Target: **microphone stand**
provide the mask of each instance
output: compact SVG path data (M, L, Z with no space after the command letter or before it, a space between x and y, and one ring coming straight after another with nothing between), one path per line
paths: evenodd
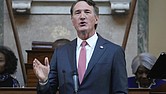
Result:
M73 71L73 75L74 87L74 94L77 94L78 90L78 73L75 71Z

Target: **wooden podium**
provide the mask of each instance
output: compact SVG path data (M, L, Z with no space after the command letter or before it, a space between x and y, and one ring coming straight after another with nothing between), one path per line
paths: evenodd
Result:
M36 89L36 87L26 87L22 88L0 88L0 94L37 94ZM132 88L134 89L130 88L129 89L129 93L127 94L151 94L150 91L150 89L144 89ZM158 93L161 94L166 94L166 93ZM58 94L58 92L56 93Z
M10 87L4 88L6 87L0 87L0 94L37 94L36 89L36 87L32 87L18 88L14 88Z
M129 94L150 94L150 89L145 89L133 88L129 88Z

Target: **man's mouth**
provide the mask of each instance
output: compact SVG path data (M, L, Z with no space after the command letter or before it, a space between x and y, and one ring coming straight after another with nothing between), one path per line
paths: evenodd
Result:
M86 22L80 22L80 24L79 24L81 27L86 26Z

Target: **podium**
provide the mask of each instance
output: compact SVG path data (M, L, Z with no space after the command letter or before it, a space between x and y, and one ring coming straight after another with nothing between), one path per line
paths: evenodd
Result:
M0 94L37 94L36 89L36 87L31 87L19 88L5 87L0 87Z
M36 89L36 87L26 87L22 88L0 88L0 94L37 94ZM129 93L127 94L150 94L149 90L150 92L150 89L141 89L135 88L133 89L129 89ZM60 94L58 92L55 94ZM163 94L165 94L164 92Z
M145 89L143 88L139 89L141 88L129 88L128 91L129 94L150 94L150 89L146 89L145 87Z
M0 94L37 94L36 87L31 87L17 88L7 87L9 88L4 88L0 87ZM137 88L129 88L128 91L129 91L128 94L166 94L166 90L165 92L160 90L159 88L159 91L158 91L154 89L154 90L149 89L145 89L141 88L143 89ZM58 92L55 94L60 94ZM165 88L165 87L166 86L162 87Z
M37 94L37 90L36 87L29 87L19 88L5 87L0 87L0 94ZM59 92L55 93L58 94L59 94Z
M162 84L162 85L154 89L152 89L150 90L150 94L166 94L166 84Z

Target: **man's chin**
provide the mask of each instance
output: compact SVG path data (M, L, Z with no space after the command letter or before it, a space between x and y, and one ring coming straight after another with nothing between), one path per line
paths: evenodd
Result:
M87 29L80 29L79 32L84 34L85 32L86 34Z
M79 27L79 29L80 31L84 31L88 29L86 26L81 26L83 27Z

